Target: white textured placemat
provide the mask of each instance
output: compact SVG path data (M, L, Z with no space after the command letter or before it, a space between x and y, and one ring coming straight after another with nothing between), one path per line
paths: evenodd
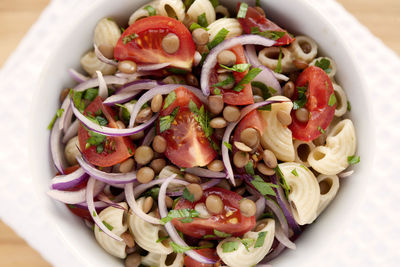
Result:
M342 232L340 237L333 239L330 250L323 257L325 262L315 263L314 266L398 266L400 259L398 248L400 241L399 188L400 156L400 126L400 107L397 103L400 81L398 73L400 66L399 57L389 49L337 3L332 0L308 0L336 26L347 40L355 40L350 43L367 81L369 93L373 96L373 103L377 141L376 157L373 176L367 190L367 197L359 209L355 211L356 215L350 226ZM38 205L36 196L32 186L34 182L27 174L29 169L27 143L29 105L42 68L52 48L55 47L60 38L60 25L65 26L72 21L72 14L82 11L90 5L91 0L53 0L6 63L0 73L0 92L2 96L0 100L0 125L4 126L0 134L3 145L0 151L1 172L0 195L0 218L9 225L33 247L39 251L47 261L57 266L80 266L81 264L57 238L45 214Z

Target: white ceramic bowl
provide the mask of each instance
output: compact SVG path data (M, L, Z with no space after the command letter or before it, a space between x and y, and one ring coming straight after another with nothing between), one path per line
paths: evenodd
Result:
M286 251L274 262L278 266L312 266L314 262L319 261L319 265L324 261L320 258L324 251L329 249L330 242L340 244L340 232L346 228L348 220L352 218L352 212L362 198L368 178L371 173L372 159L374 152L374 139L371 122L370 106L364 90L365 86L356 67L356 61L340 34L324 15L319 13L305 0L269 0L261 2L263 7L267 12L269 18L290 31L297 34L306 34L315 40L319 46L319 53L333 58L338 65L337 79L346 91L352 106L351 116L356 128L358 140L358 149L357 154L361 156L362 160L355 168L355 174L341 183L341 188L335 200L314 224L310 226L296 242L297 246L297 251ZM74 18L75 22L72 27L63 31L64 41L61 46L55 47L52 55L42 74L40 85L36 92L31 117L32 125L30 153L33 176L41 205L48 213L60 238L65 242L65 246L72 251L84 266L122 266L123 262L110 256L97 244L91 231L85 226L83 222L68 211L65 205L52 200L46 194L50 180L55 173L49 151L49 132L46 128L53 115L59 107L59 94L62 88L74 85L66 70L71 67L79 68L79 59L84 52L91 48L93 31L96 22L103 17L113 17L122 25L126 24L129 15L137 8L147 2L146 0L125 0L113 1L103 0L94 2L83 14ZM236 1L228 1L219 0L232 8L236 6ZM48 102L43 104L43 98Z

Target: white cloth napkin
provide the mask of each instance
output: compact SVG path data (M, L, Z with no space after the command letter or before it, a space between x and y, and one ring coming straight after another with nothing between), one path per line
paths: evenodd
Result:
M400 202L399 185L399 169L400 128L396 123L400 122L400 107L397 103L400 81L398 74L400 67L399 57L374 36L341 6L333 0L308 0L337 27L346 39L355 41L350 43L367 81L369 93L373 96L374 123L377 135L377 149L373 176L367 190L367 196L348 228L342 232L340 238L330 245L331 249L324 255L325 261L314 266L399 266L400 254L397 250L400 243L400 219L398 206ZM0 134L0 139L3 143L0 152L0 158L2 174L0 186L0 215L2 220L9 225L33 247L38 250L47 261L56 266L81 266L82 264L59 240L49 224L49 220L36 201L37 197L32 187L34 182L29 175L29 168L26 133L29 131L27 117L29 107L39 76L52 48L59 42L61 36L60 29L72 21L75 13L81 12L90 5L91 0L53 0L43 13L5 64L0 73L0 90L2 96L0 100L0 125L4 126Z

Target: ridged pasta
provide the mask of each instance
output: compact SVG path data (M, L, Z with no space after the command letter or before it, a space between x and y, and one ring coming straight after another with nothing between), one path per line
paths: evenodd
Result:
M153 7L156 11L156 15L160 1L158 0L155 1L153 1L144 5L138 9L130 16L128 24L130 25L142 18L145 18L150 16L149 12L144 8L148 6L149 6Z
M103 46L107 46L114 47L121 36L121 31L119 27L115 21L109 18L102 18L97 24L94 30L94 42L98 47Z
M335 83L333 83L333 87L336 99L336 103L335 114L336 117L340 117L344 115L347 111L347 97L345 92L342 87Z
M173 251L169 244L169 239L163 242L156 242L160 238L159 233L162 233L166 235L163 227L159 225L154 225L150 223L145 221L134 213L129 215L129 228L135 239L135 241L139 246L148 251L159 254L166 255L170 254ZM139 199L138 198L137 203L140 208L142 208L144 203L144 197L143 197ZM154 217L156 213L153 211L147 214Z
M334 60L328 57L319 57L315 59L309 64L314 66L316 62L322 60L320 59L325 59L330 61L330 67L329 65L330 70L327 74L331 80L333 80L335 75L336 75L337 70L337 66Z
M185 17L185 6L181 0L160 0L158 5L157 8L157 13L163 16L166 16L178 19L179 21L183 21Z
M330 203L335 197L339 189L339 180L338 176L334 175L328 175L320 174L317 178L317 180L320 186L320 192L321 192L319 205L317 211L318 216Z
M264 131L261 141L262 146L266 149L270 149L276 155L277 159L284 161L294 161L295 157L295 153L293 144L292 139L292 133L288 127L284 125L278 120L277 115L278 111L282 110L283 111L290 114L293 104L289 99L283 96L275 96L268 99L269 100L277 100L286 101L288 102L276 103L271 105L271 111L260 111L264 119L267 123L267 126Z
M314 143L310 142L300 141L302 140L294 140L293 144L295 153L295 159L294 161L304 165L304 166L309 167L310 167L310 165L307 160L308 156L315 147Z
M292 53L293 58L296 59L309 63L317 56L318 48L318 47L315 41L310 38L306 36L296 36L295 40L293 42L289 47L289 48ZM305 45L309 46L310 51L305 52L303 48Z
M258 57L260 63L264 65L273 70L275 70L278 64L278 57L280 53L281 50L282 54L281 63L281 68L283 73L287 73L295 70L296 69L294 65L293 64L292 54L290 50L286 48L274 47L266 47L259 52Z
M97 70L98 70L104 75L111 75L115 73L117 68L113 66L105 63L99 60L96 55L94 51L91 51L87 53L80 59L81 66L89 75L93 76L95 75Z
M160 267L183 267L184 261L184 254L182 253L176 253L174 252L168 255L162 255L154 253L150 253L142 258L142 264L147 265L145 266Z
M308 168L301 164L293 162L280 163L279 166L283 174L286 181L290 188L290 192L288 197L292 213L294 218L299 225L311 224L316 219L320 196L320 191L318 182L313 173Z
M215 9L214 8L209 0L195 0L194 2L187 11L187 14L193 21L198 22L198 17L204 13L205 13L208 24L210 24L215 21L216 17Z
M108 207L100 212L98 215L102 221L108 223L106 224L112 227L111 231L115 234L119 236L128 230L128 226L124 219L124 210L112 207ZM94 230L94 234L97 241L103 249L113 256L120 258L126 258L126 246L125 242L116 240L112 238L106 234L95 224ZM126 209L128 208L127 204L124 202L118 204Z
M213 40L219 31L223 28L224 28L229 31L229 32L226 38L230 38L234 37L239 36L241 35L243 31L241 26L238 20L233 18L222 18L215 21L208 26L208 31L210 35L209 40Z
M349 164L347 158L350 156L354 155L356 148L356 138L354 126L351 120L346 119L339 122L328 134L325 146L318 146L309 154L308 161L312 168L320 173L328 175L335 175L347 168Z
M229 18L230 16L230 14L228 10L225 6L221 5L219 5L215 7L216 16L218 16L218 14L222 15L224 17Z
M275 230L275 221L271 219L265 219L258 222L258 224L265 223L265 227L258 232L250 231L244 234L243 239L250 238L254 240L253 244L249 246L248 251L245 247L239 240L238 238L232 237L225 239L219 243L216 249L218 255L223 261L227 265L231 267L248 267L256 265L259 262L267 255L271 247L274 240ZM222 245L227 242L238 242L239 246L236 251L228 252L223 252ZM263 245L260 247L254 248L254 244L257 239L260 232L266 232L266 234Z
M160 259L161 255L156 253L149 252L146 256L142 256L141 259L141 263L146 266L159 266L160 262Z

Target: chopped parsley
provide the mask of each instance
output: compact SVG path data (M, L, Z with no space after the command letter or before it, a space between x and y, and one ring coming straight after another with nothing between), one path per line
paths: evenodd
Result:
M217 236L213 235L205 235L204 234L203 239L214 238Z
M278 164L277 167L274 169L279 179L279 182L282 187L284 190L286 198L288 198L290 191L290 187L287 183L281 170Z
M144 193L143 196L147 196L146 197L150 196L155 200L159 199L158 198L160 188L158 187L154 187Z
M246 173L247 173L253 176L255 175L253 163L250 159L247 164L245 166Z
M222 28L216 35L211 42L209 42L207 46L209 50L213 49L215 47L219 44L224 41L229 32L229 30Z
M240 72L240 73L244 72L250 68L251 64L245 63L241 63L243 64L238 64L234 65L231 67L226 66L221 64L219 64L219 66L225 69L230 70L236 72Z
M182 246L176 243L171 241L170 244L174 252L179 253L183 253L190 250L195 250L207 248L212 248L213 246L212 244L208 244L203 246L196 247L190 246Z
M221 247L222 247L224 253L236 251L239 247L239 242L237 241L230 241L228 242L224 242Z
M229 143L225 141L224 144L224 146L228 148L228 150L232 151L232 145Z
M114 227L105 221L104 220L102 221L105 226L106 226L108 230L112 231L114 228Z
M250 83L262 70L259 68L254 68L248 71L248 72L242 79L233 89L235 91L239 91L239 92L244 89L245 85Z
M187 74L188 72L188 71L183 69L177 68L170 67L172 68L168 68L168 71L174 74L183 75Z
M308 88L308 84L305 86L301 87L297 87L298 94L298 98L293 103L293 109L296 110L301 108L304 107L307 102L306 92Z
M216 87L213 91L213 94L216 95L221 95L221 90L217 88Z
M208 30L207 28L203 27L197 23L195 22L191 24L189 28L189 29L191 32L195 30L195 29L202 28L206 30Z
M258 110L271 111L272 109L272 105L271 104L267 104L267 105L262 106L256 109Z
M206 137L208 138L210 142L212 141L211 138L210 138L213 132L213 128L211 127L210 126L210 120L208 112L205 109L204 105L203 104L200 108L200 110L197 106L193 101L194 100L190 100L189 104L189 108L190 110L194 115L195 120L199 123L202 128L204 132Z
M248 8L248 4L243 2L240 5L239 10L237 16L237 18L245 18L247 13Z
M93 209L92 215L93 213L93 217L96 217L97 215L95 211Z
M170 129L172 122L174 121L179 109L179 107L176 107L171 113L171 114L161 117L160 118L160 133L161 133L169 129Z
M351 105L349 101L347 101L347 110L350 111L351 111Z
M351 165L352 165L356 164L360 162L360 157L358 156L353 155L355 156L349 156L347 159L348 163Z
M149 16L153 16L156 15L156 9L150 5L148 5L143 8L148 11Z
M232 236L233 235L220 231L219 231L215 229L213 230L214 232L215 236L224 238Z
M281 73L282 71L281 60L282 62L282 50L281 48L279 54L278 58L278 62L276 67L275 70L276 73Z
M329 68L331 64L331 62L325 58L323 58L321 59L316 61L315 64L316 67L320 67L322 69L328 74L333 70L330 68Z
M120 107L122 120L125 122L129 122L130 118L130 113L128 109L125 105L123 105L116 103L115 105L119 107Z
M186 187L183 191L183 198L193 203L194 201L194 194L190 193L190 192Z
M86 100L92 101L97 97L98 93L98 89L92 88L90 88L86 90L85 91L83 98Z
M138 38L138 35L135 33L128 35L122 38L122 41L124 45L125 45L135 39Z
M219 1L217 0L210 0L210 1L214 8L218 6L219 5Z
M320 133L323 134L326 132L322 127L318 126L318 128L317 128Z
M258 235L258 237L255 243L254 248L262 247L264 243L267 232L263 231L264 232L259 232Z
M270 97L276 93L278 92L273 88L264 84L264 83L258 81L254 81L252 82L251 83L252 87L255 87L260 89L262 93L263 98L266 99L270 98Z
M335 105L337 101L334 93L332 93L329 98L328 102L328 106L332 106L331 107Z
M297 171L295 167L291 172L292 174L298 177L299 176Z
M176 210L170 210L167 216L161 219L161 222L165 224L175 218L184 218L182 219L188 218L192 219L193 218L199 217L199 212L195 211L197 210L189 209L178 209Z
M275 191L271 188L277 188L278 186L274 184L265 182L260 176L256 175L255 174L253 181L252 179L251 183L261 194L265 196L267 195L276 196Z
M249 247L251 247L254 243L255 240L252 238L243 238L245 239L240 239L241 243L243 244L247 251L249 251Z
M212 87L222 87L235 83L235 79L232 73L229 73L227 78L226 79L222 81L212 85ZM214 93L215 95L215 91L214 89Z
M98 151L100 151L100 149L101 148L97 148L97 147L102 146L104 141L106 140L106 136L92 131L88 131L89 137L86 141L86 145L85 147L86 149L90 147L91 146L96 146L96 149ZM102 153L104 149L100 152L99 152L97 153Z
M169 93L165 99L163 109L165 109L169 107L175 100L176 99L176 95L175 91L173 91Z
M156 242L159 243L169 238L169 236L165 236L158 238Z
M206 15L207 14L203 13L202 14L198 16L198 24L203 27L207 27L208 26L207 17L206 19Z
M56 112L56 113L49 124L47 128L50 130L52 129L56 120L61 117L64 111L64 109L58 109Z
M85 102L82 100L84 92L83 91L79 92L71 90L70 92L73 93L72 96L72 100L75 107L82 113L84 112L85 106Z
M287 32L281 31L272 31L268 30L261 32L259 28L260 27L251 27L251 34L255 34L268 38L268 39L277 40L284 36L286 33Z

